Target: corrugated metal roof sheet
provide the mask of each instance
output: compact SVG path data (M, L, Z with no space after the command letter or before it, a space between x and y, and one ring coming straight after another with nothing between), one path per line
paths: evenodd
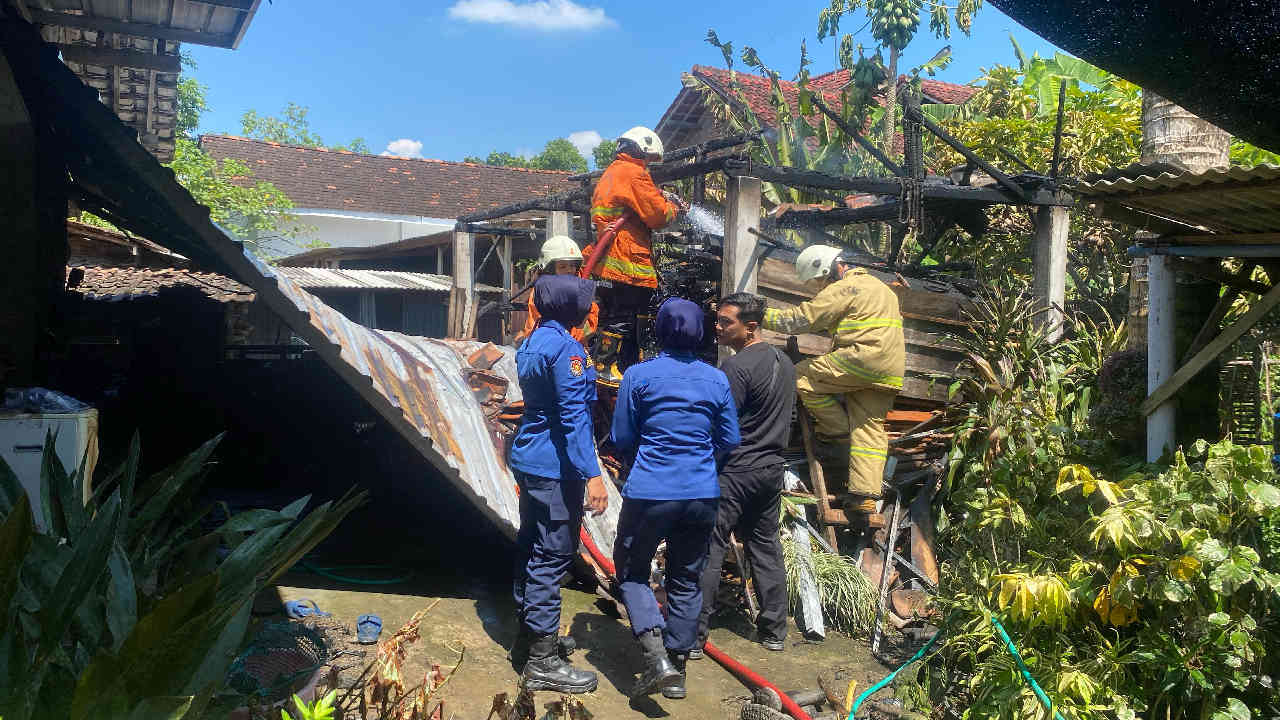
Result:
M425 273L380 270L339 269L281 266L275 270L303 288L384 289L442 292L447 293L453 288L452 277ZM477 285L477 291L499 293L502 289L487 285Z
M1164 166L1130 166L1122 171L1125 176L1114 178L1102 178L1089 182L1078 183L1073 186L1072 191L1085 196L1118 195L1143 191L1174 190L1229 183L1239 183L1252 184L1280 180L1280 165L1261 164L1250 168L1235 166L1225 169L1211 169L1203 171L1174 173L1166 171ZM1143 172L1150 167L1152 172Z
M270 267L244 249L243 260L248 262L242 279L257 289L273 308L280 299L300 312L284 319L350 382L349 370L362 378L353 383L358 391L365 380L376 394L370 400L385 418L433 463L443 463L454 470L476 503L511 537L519 527L519 511L515 480L486 415L466 379L470 366L466 358L481 346L480 342L426 338L366 328L352 321L311 294L289 276L296 271L317 269ZM606 484L612 499L608 513L583 524L602 547L612 547L621 500L611 482ZM506 403L521 401L513 347L500 347L504 357L488 370L508 380Z
M1263 164L1252 168L1235 167L1194 172L1143 172L1143 166L1132 166L1116 172L1121 176L1077 183L1072 191L1088 199L1124 206L1145 213L1177 221L1186 225L1203 228L1217 234L1240 234L1280 232L1280 166Z

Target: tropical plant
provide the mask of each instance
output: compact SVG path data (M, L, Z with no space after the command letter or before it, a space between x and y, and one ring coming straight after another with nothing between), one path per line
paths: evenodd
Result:
M333 720L335 712L334 702L337 695L337 690L332 690L327 694L310 704L304 702L296 695L292 696L297 713L296 719L285 710L281 710L282 720Z
M241 116L241 132L246 137L285 144L369 154L370 149L363 138L357 137L346 144L334 145L326 144L319 135L312 132L308 118L309 108L289 101L281 112L280 116L263 116L253 109L248 110Z
M926 107L952 135L1011 174L1026 170L1047 176L1052 171L1059 89L1065 87L1058 173L1062 178L1078 178L1137 162L1141 137L1141 94L1136 86L1071 56L1056 52L1052 59L1026 55L1011 36L1016 66L996 65L982 71L976 94L961 107ZM1133 230L1085 212L1072 212L1068 236L1068 302L1100 319L1097 309L1116 317L1127 309L1128 265L1127 248L1133 243ZM981 239L955 232L929 251L932 263L971 261L981 282L1017 285L1032 276L1031 244L1035 231L1035 217L1023 207L1001 204L987 210L989 230ZM932 170L941 173L966 161L948 146L927 137L925 157Z
M234 515L211 532L200 529L214 506L191 509L220 435L176 463L149 477L142 475L139 445L136 435L125 462L87 492L83 471L68 475L58 459L51 435L45 445L41 475L41 529L37 530L27 494L9 467L0 461L0 646L0 716L15 720L37 717L61 718L136 717L195 718L215 703L235 654L245 638L252 599L328 535L349 512L365 501L365 493L354 493L302 515L308 496L279 511L260 509ZM220 560L218 547L228 549Z
M1019 312L1015 294L997 290L978 300L965 345L973 375L953 388L958 400L946 504L939 518L942 571L937 603L945 614L946 642L924 677L935 704L963 710L965 717L1018 718L1044 717L1038 698L1024 683L1015 661L993 637L990 617L998 617L1015 640L1034 675L1063 716L1075 718L1202 718L1216 720L1274 715L1278 710L1272 685L1278 661L1272 649L1280 645L1280 576L1266 557L1269 524L1280 506L1280 493L1266 448L1200 442L1163 467L1116 455L1089 425L1090 400L1100 368L1097 362L1115 342L1116 333L1103 327L1107 339L1087 338L1094 330L1077 327L1073 342L1049 344L1032 311Z
M295 245L308 228L291 211L294 206L288 196L268 181L252 181L254 173L247 164L232 158L217 161L201 147L196 133L202 117L208 110L207 87L190 75L183 75L178 83L176 105L175 150L173 159L168 165L177 179L197 201L209 208L211 220L229 231L259 255L268 258L281 254L282 246ZM197 67L190 56L182 54L184 68L193 70ZM319 247L322 243L310 241L301 243L303 247Z

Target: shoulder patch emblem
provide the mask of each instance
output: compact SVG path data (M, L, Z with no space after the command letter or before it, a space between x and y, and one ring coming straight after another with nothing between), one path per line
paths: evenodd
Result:
M584 362L582 357L575 355L570 357L569 365L570 373L575 377L583 375L584 370Z

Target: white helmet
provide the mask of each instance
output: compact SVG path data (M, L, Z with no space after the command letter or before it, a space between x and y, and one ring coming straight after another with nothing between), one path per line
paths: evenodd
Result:
M664 152L662 141L654 131L646 127L637 126L620 135L617 140L620 144L624 139L633 142L643 151L650 160L661 163Z
M582 262L582 254L577 244L570 237L563 235L556 235L547 239L542 245L540 251L540 265L544 268L560 260Z
M800 252L796 259L795 264L797 279L803 284L819 278L824 278L830 273L834 261L841 256L841 249L825 245L811 245Z

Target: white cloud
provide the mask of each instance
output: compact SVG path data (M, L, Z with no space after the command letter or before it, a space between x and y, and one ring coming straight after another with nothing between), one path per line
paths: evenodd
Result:
M388 143L385 150L380 154L387 156L395 156L413 158L422 158L421 150L422 152L423 142L405 138L401 138Z
M585 130L570 133L567 138L569 142L575 146L584 158L590 158L592 151L604 140L597 130Z
M458 0L448 10L450 17L468 22L499 24L545 31L568 30L591 30L616 26L616 22L607 16L603 8L581 6L571 0L527 0L522 2L510 0Z

